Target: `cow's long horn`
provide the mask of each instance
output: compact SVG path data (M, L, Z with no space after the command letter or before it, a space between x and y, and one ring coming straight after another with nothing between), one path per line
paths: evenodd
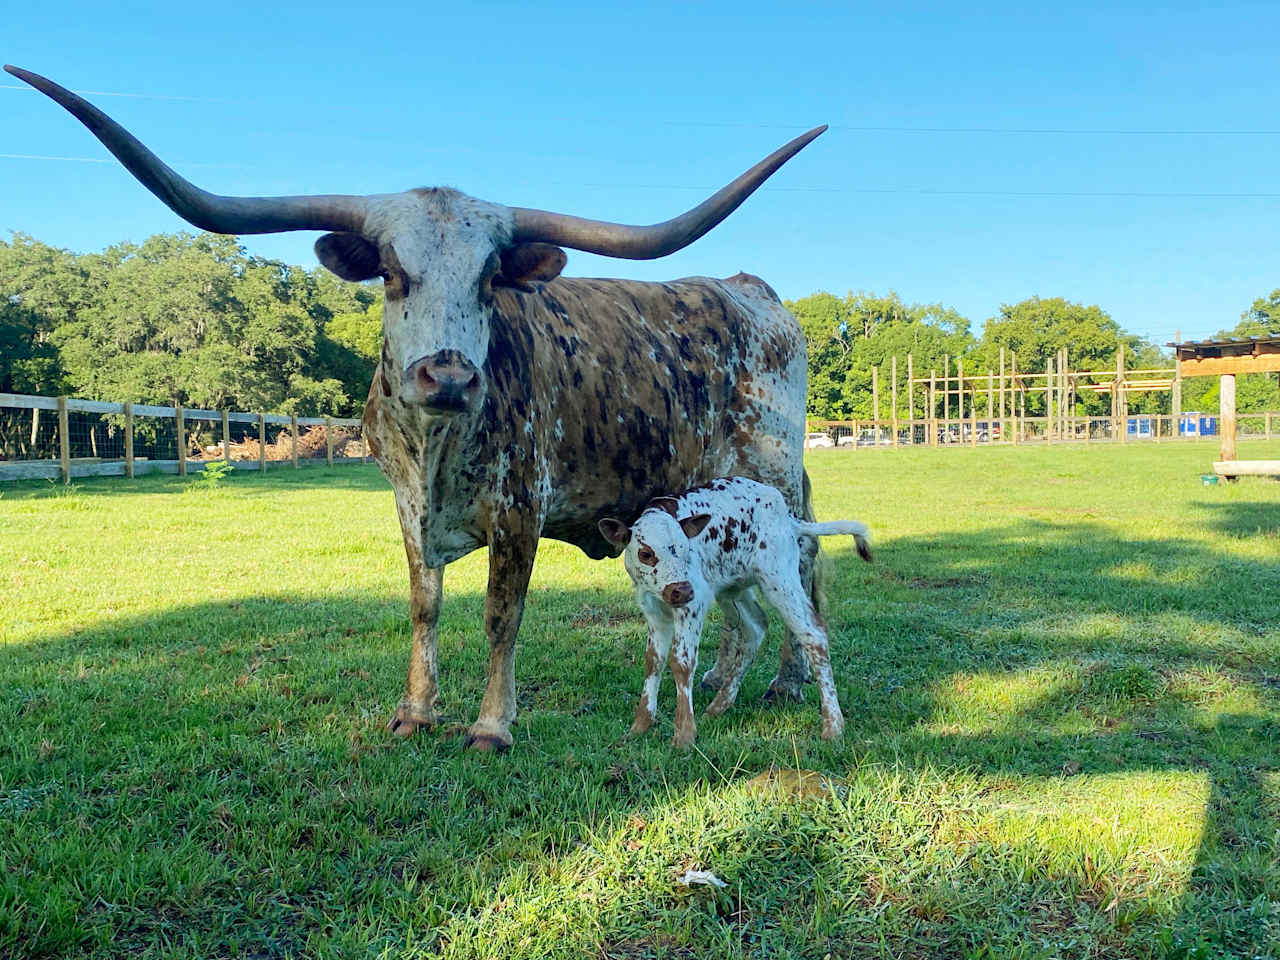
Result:
M515 240L544 242L613 257L632 259L653 259L668 255L692 243L720 223L785 162L828 128L823 124L794 139L758 163L704 202L675 218L662 223L646 226L634 226L591 220L539 210L515 208Z
M335 195L272 197L231 197L212 194L198 188L169 168L124 128L84 99L41 76L13 66L4 65L6 71L31 85L57 102L83 123L138 180L179 216L201 229L224 234L253 234L302 230L332 230L360 233L364 223L366 204L364 197Z

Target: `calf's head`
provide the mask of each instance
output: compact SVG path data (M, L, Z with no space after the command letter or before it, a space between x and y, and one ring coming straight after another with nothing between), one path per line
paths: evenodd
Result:
M628 226L538 210L487 203L449 189L419 189L390 195L354 196L227 197L210 194L176 174L127 131L88 102L44 77L7 65L4 69L51 97L81 121L138 180L180 216L197 227L217 233L248 234L303 230L331 231L315 243L319 261L343 279L358 281L381 277L385 283L384 346L380 375L386 396L441 416L474 409L483 396L493 289L504 284L530 293L534 283L554 279L565 265L564 247L629 259L649 259L664 256L688 245L722 221L780 166L827 128L817 127L786 144L698 206L669 221L649 226Z
M637 588L661 598L664 603L674 608L685 606L695 599L699 585L705 585L698 561L698 553L692 541L703 531L710 519L708 513L678 518L677 500L665 497L654 500L632 526L614 518L604 518L598 525L602 536L623 549L624 566Z

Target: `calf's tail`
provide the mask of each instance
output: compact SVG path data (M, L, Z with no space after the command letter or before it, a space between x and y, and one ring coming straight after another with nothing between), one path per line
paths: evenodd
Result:
M819 617L825 619L827 615L827 585L831 577L830 560L827 554L822 550L819 542L817 553L814 558L812 582L810 596L812 604ZM812 505L812 492L811 483L808 473L803 471L803 520L811 522L816 520Z
M872 556L869 530L863 523L853 521L811 522L797 521L797 535L815 536L850 535L854 537L859 555L867 562L872 562Z

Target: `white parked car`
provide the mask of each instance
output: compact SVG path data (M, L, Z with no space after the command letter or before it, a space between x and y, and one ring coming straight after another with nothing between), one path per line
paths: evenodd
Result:
M831 438L827 433L821 432L806 434L805 447L811 449L824 447L829 448L835 446Z

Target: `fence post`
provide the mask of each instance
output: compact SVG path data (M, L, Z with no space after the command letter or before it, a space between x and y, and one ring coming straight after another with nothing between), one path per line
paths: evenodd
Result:
M914 407L913 398L914 394L913 381L913 361L912 354L909 352L907 356L907 392L909 436L908 443L914 445L915 441L914 436Z
M325 420L326 451L327 465L331 467L333 464L333 448L332 425L332 420L331 416L326 415Z
M70 484L70 449L69 422L67 406L67 398L60 395L57 399L57 407L59 423L59 449L61 473L65 484Z
M134 458L134 429L132 403L127 401L124 405L125 427L125 447L126 475L129 479L135 476Z
M185 428L183 407L178 403L175 408L176 438L177 442L178 472L179 476L185 476L187 471L186 460L186 447Z
M891 426L892 434L891 447L898 447L898 405L897 360L896 353L891 359Z
M230 445L229 422L228 412L224 410L221 414L221 421L223 440L223 446L224 460L229 467L231 463Z
M1219 421L1220 443L1220 461L1236 460L1237 413L1236 408L1236 374L1222 374L1220 378L1220 416Z
M1265 415L1265 440L1272 440L1272 412L1267 412Z
M258 419L259 441L259 469L260 473L265 473L266 467L266 444L265 415L259 412Z
M1127 405L1124 386L1124 349L1123 344L1118 344L1117 349L1116 395L1117 418L1120 435L1121 443L1127 443Z
M1180 436L1180 426L1182 406L1182 383L1180 351L1175 344L1174 367L1174 375L1171 393L1172 433L1173 440ZM1175 343L1181 342L1180 331L1175 331Z
M927 418L929 435L929 445L936 448L938 444L938 380L936 372L929 370L929 414Z
M298 469L298 425L296 415L291 415L290 420L290 428L292 440L291 449L292 447L292 464L294 469Z

